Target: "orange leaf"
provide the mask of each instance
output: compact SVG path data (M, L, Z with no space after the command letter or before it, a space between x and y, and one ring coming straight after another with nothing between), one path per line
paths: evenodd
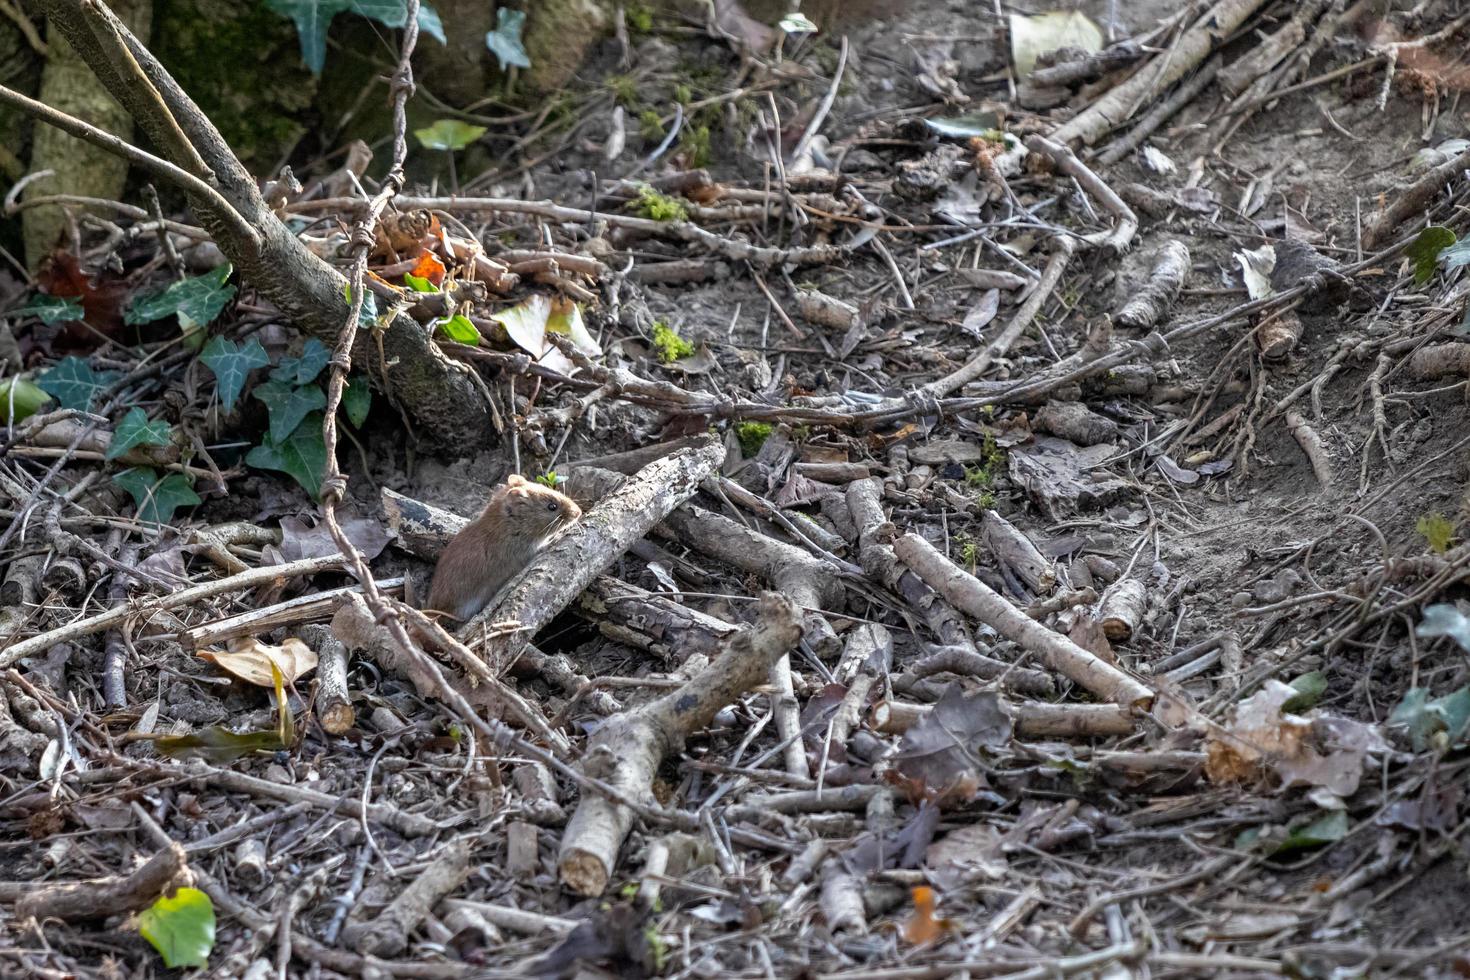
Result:
M427 280L437 287L442 286L446 271L444 264L431 252L427 250L422 251L412 271L413 275Z
M921 945L933 942L941 937L950 927L950 923L946 920L935 917L936 897L933 889L927 886L916 886L911 891L914 904L914 912L904 925L902 930L905 941L913 945Z

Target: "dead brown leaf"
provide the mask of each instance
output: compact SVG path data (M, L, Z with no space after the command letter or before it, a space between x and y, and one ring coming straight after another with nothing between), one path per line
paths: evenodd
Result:
M318 662L317 654L303 641L297 638L289 638L279 646L267 644L255 638L246 638L232 640L227 651L204 650L197 653L200 658L211 662L236 678L255 685L269 688L273 686L271 667L273 661L281 672L285 683L289 684L315 668Z

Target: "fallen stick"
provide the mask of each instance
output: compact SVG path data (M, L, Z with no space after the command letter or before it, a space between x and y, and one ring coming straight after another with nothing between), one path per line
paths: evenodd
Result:
M1187 29L1175 44L1136 71L1125 81L1109 91L1085 110L1053 131L1050 138L1062 144L1078 140L1090 146L1110 130L1122 124L1154 96L1194 69L1261 6L1264 0L1220 0ZM1163 59L1161 70L1154 68Z
M1190 270L1190 252L1184 244L1176 240L1168 240L1160 247L1146 283L1133 296L1116 317L1116 322L1123 326L1133 328L1150 328L1158 323L1177 297Z
M43 884L25 883L25 894L16 901L14 912L19 920L53 918L65 920L100 918L144 908L167 891L177 878L186 872L186 852L180 844L172 843L158 851L145 863L130 874L72 882L59 882ZM5 898L5 891L0 890L0 898Z
M1010 702L1010 708L1014 714L1016 735L1031 738L1056 737L1102 737L1131 735L1137 730L1130 709L1119 705L1073 704L1045 704ZM870 723L874 730L887 734L903 734L935 709L933 705L887 700L876 703L869 711Z
M652 593L606 575L600 575L580 594L571 610L591 622L608 638L677 663L696 653L713 654L725 636L737 630L734 625L679 603L676 599ZM380 498L395 545L426 561L435 561L451 538L469 522L466 518L384 488ZM541 658L528 649L518 663ZM582 498L589 507L595 498Z
M1299 412L1290 409L1284 417L1288 429L1307 457L1318 483L1324 488L1330 487L1333 481L1333 473L1330 458L1320 437L1313 428Z
M196 649L223 643L239 637L259 635L283 626L291 626L330 619L341 597L349 593L361 592L362 586L355 584L294 598L192 627L177 634L179 641ZM380 592L395 596L403 590L404 578L396 577L377 581Z
M984 374L998 357L1002 357L1034 320L1044 304L1052 295L1075 249L1072 239L1063 236L1052 238L1053 252L1039 282L1002 332L965 365L950 374L921 386L917 394L934 398L943 397ZM892 399L884 403L885 408L890 402L904 404L902 399Z
M773 663L790 652L801 636L799 612L790 599L768 592L757 603L757 623L735 635L717 660L681 687L656 700L605 721L591 736L582 763L582 770L635 799L651 800L653 778L665 757L680 750L689 735L708 724L717 712L766 678ZM581 896L601 896L615 868L620 849L632 825L635 812L601 795L584 794L568 823L557 862L562 884Z
M700 447L679 451L649 464L601 500L553 544L544 549L510 585L502 601L481 611L458 632L461 638L472 639L494 622L508 620L519 624L514 631L485 637L478 643L491 669L503 670L538 631L575 600L590 583L657 524L696 492L701 482L719 469L725 454L723 443L712 439Z
M1373 213L1363 225L1362 244L1364 249L1374 248L1388 237L1400 223L1423 212L1440 191L1455 181L1458 175L1470 167L1470 150L1466 150L1455 157L1433 168L1407 187L1389 191L1385 207Z
M899 558L956 607L986 623L1003 636L1040 657L1048 667L1064 675L1095 695L1133 709L1149 710L1155 694L1147 686L1061 635L1032 620L979 580L960 569L922 537L909 533L897 539L893 546Z
M307 576L326 571L342 571L346 560L338 554L252 569L244 572L167 595L141 599L65 625L11 645L0 652L0 669L8 668L20 660L46 651L54 644L102 632L129 619L144 622L154 614L188 605L196 601L232 591L249 589L299 576Z
M385 957L399 956L407 949L410 935L440 900L460 886L469 875L470 842L469 838L460 838L453 841L386 907L372 920L353 923L343 931L342 941L361 954Z
M1054 142L1039 134L1034 134L1026 139L1027 148L1051 160L1058 171L1075 179L1079 186L1098 201L1106 211L1118 219L1113 231L1082 236L1083 241L1117 254L1127 251L1138 228L1138 219L1133 211L1111 187L1081 161L1065 143Z

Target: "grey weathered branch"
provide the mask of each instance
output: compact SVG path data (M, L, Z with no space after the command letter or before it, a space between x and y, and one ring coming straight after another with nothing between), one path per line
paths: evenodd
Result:
M591 737L582 770L637 799L651 799L653 777L665 757L680 750L688 736L708 724L719 710L765 679L773 663L789 653L801 635L798 612L791 600L768 592L759 601L756 625L735 635L717 660L683 686L639 708L608 719ZM602 796L584 794L564 833L558 864L563 884L580 895L602 895L615 867L619 850L631 827L634 813Z

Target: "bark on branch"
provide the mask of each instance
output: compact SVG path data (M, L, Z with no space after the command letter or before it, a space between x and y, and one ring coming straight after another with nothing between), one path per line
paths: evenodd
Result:
M719 658L683 686L654 701L607 720L590 738L582 770L637 799L652 799L652 780L664 758L680 750L689 736L708 724L719 710L764 680L773 664L797 645L801 632L798 610L788 598L765 592L757 605L758 619L754 626L735 635ZM599 795L585 795L568 823L557 863L563 883L578 895L602 895L615 867L619 850L631 827L635 813Z
M348 315L347 280L336 269L310 252L264 203L256 183L211 122L141 42L103 4L86 0L38 0L38 7L63 34L169 162L214 190L206 194L194 181L179 181L195 213L244 280L282 310L300 328L332 345ZM402 313L359 335L353 351L353 361L410 414L419 432L435 441L458 446L486 443L491 436L489 409L465 369L437 351L424 328Z

